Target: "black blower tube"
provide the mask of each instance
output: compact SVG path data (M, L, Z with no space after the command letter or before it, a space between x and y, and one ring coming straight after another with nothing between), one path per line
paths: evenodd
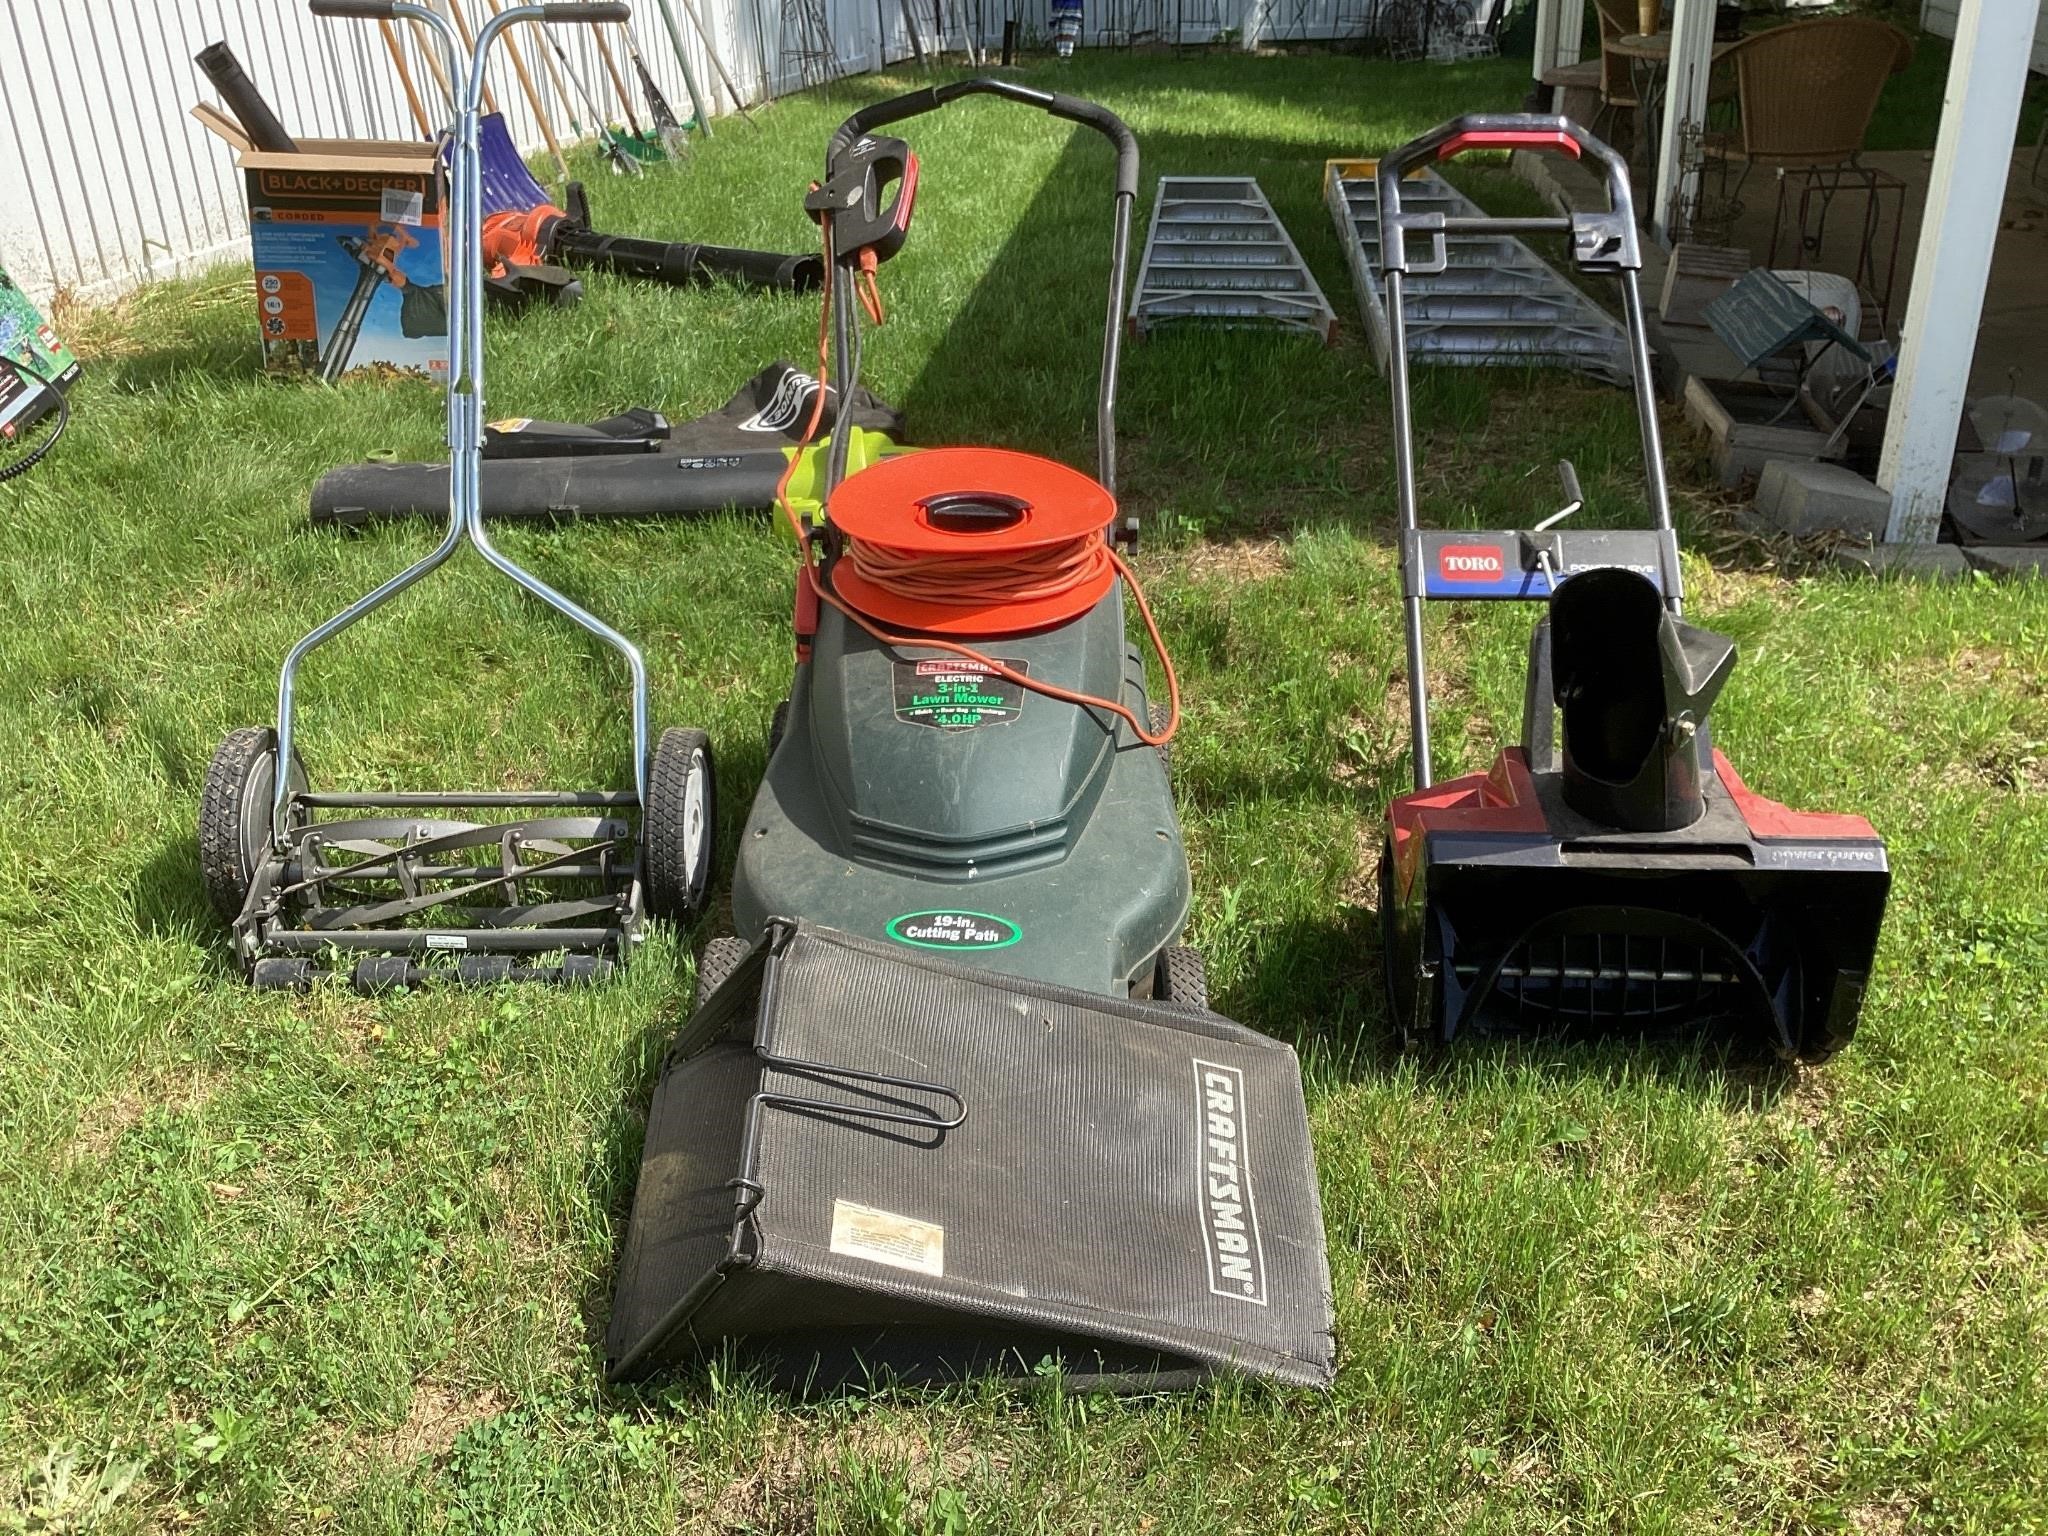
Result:
M236 56L226 42L209 44L195 56L195 62L213 83L228 109L240 124L253 145L259 150L282 153L297 153L299 147L272 110L263 95L245 73Z
M564 265L600 270L677 286L707 283L719 276L729 276L751 286L802 293L816 291L823 283L823 264L821 255L789 255L689 242L667 242L604 234L564 221L548 239L548 255Z
M710 515L726 510L771 509L787 459L779 448L734 453L561 456L485 461L481 468L479 495L485 515L493 520L550 522L583 519L637 519ZM445 518L448 505L449 479L446 463L365 463L340 467L322 476L312 491L309 521L315 526L365 526L409 517Z

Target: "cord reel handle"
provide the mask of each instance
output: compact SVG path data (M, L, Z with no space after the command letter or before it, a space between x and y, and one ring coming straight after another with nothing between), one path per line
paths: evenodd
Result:
M827 177L807 194L804 206L815 224L830 215L835 262L850 267L885 261L897 253L907 239L919 180L919 160L906 142L898 138L863 135L831 156Z

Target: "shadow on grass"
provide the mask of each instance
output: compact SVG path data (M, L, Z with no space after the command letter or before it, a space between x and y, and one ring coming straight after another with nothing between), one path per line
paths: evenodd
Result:
M1697 1094L1735 1112L1767 1110L1798 1085L1804 1067L1777 1060L1761 1030L1714 1025L1694 1034L1647 1036L1616 1032L1522 1036L1463 1034L1455 1042L1425 1041L1405 1049L1393 1028L1383 978L1385 947L1377 911L1351 906L1337 919L1288 925L1267 936L1259 946L1251 976L1230 998L1259 1020L1308 1020L1297 1034L1265 1026L1295 1044L1311 1078L1338 1086L1386 1077L1411 1051L1420 1064L1419 1080L1435 1092L1454 1096L1512 1074L1597 1083L1610 1088L1646 1076Z
M200 877L196 834L183 833L161 840L129 883L129 905L136 932L151 938L198 939L204 945L208 970L237 970L226 942L226 931L206 898Z
M180 379L199 375L224 384L241 385L261 373L262 359L251 327L249 335L231 334L211 326L204 334L181 337L175 344L117 356L94 363L93 375L103 386L123 394L151 394Z

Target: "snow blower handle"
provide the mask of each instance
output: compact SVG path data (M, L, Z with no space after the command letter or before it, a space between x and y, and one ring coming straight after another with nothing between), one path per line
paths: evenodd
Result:
M1641 270L1641 259L1627 162L1617 151L1566 117L1540 114L1469 114L1450 121L1389 153L1378 162L1376 173L1384 269L1421 274L1441 273L1447 266L1447 234L1564 234L1571 237L1573 260L1584 271L1611 274ZM1606 175L1609 209L1540 217L1462 217L1433 213L1403 213L1400 184L1411 172L1473 150L1520 150L1562 153L1576 160L1594 162ZM1430 236L1430 256L1424 261L1409 257L1405 237L1410 231Z
M1429 704L1424 655L1423 606L1429 595L1418 509L1404 287L1406 276L1440 274L1448 269L1448 235L1560 234L1569 237L1573 259L1581 271L1613 275L1621 285L1644 467L1646 497L1660 550L1671 552L1661 591L1674 617L1682 610L1676 556L1639 281L1641 258L1627 161L1616 150L1566 117L1541 114L1469 114L1451 120L1383 156L1375 167L1385 307L1389 326L1388 380L1391 388L1397 499L1403 545L1405 651L1409 683L1411 752L1417 788L1431 788ZM1557 152L1605 170L1609 208L1542 217L1494 217L1403 210L1401 192L1404 177L1468 151L1500 149ZM1479 577L1496 575L1509 587L1504 541L1435 548L1434 554L1461 590L1437 595L1479 596ZM1546 593L1561 577L1562 536L1547 531L1584 503L1573 471L1565 480L1569 507L1517 542L1545 541L1538 551ZM1429 237L1429 256L1416 260L1406 248L1410 233Z
M1405 276L1439 274L1448 268L1447 235L1563 234L1569 237L1573 259L1580 271L1614 276L1620 281L1644 464L1646 495L1654 526L1661 531L1672 527L1639 279L1642 260L1627 159L1568 117L1545 114L1468 114L1449 121L1381 157L1376 168L1381 260L1389 319L1397 446L1397 480L1404 528L1416 527L1404 311L1401 296ZM1460 216L1402 209L1401 185L1407 175L1471 150L1552 151L1594 164L1605 173L1609 207L1543 217ZM1426 235L1431 243L1427 259L1412 257L1406 244L1410 234Z

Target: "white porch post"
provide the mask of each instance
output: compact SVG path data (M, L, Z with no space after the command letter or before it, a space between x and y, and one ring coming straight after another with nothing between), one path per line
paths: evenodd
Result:
M1878 472L1878 483L1892 495L1887 541L1929 543L1937 536L2014 146L2018 119L2039 8L2012 0L1961 0L1932 172L1903 325L1901 355Z
M1532 79L1540 84L1544 75L1553 67L1578 63L1580 58L1586 0L1537 0L1534 50L1532 56Z
M1676 0L1670 20L1672 43L1667 74L1654 198L1650 209L1652 232L1661 245L1670 246L1681 206L1696 190L1699 170L1681 168L1687 129L1704 122L1709 92L1716 0Z

